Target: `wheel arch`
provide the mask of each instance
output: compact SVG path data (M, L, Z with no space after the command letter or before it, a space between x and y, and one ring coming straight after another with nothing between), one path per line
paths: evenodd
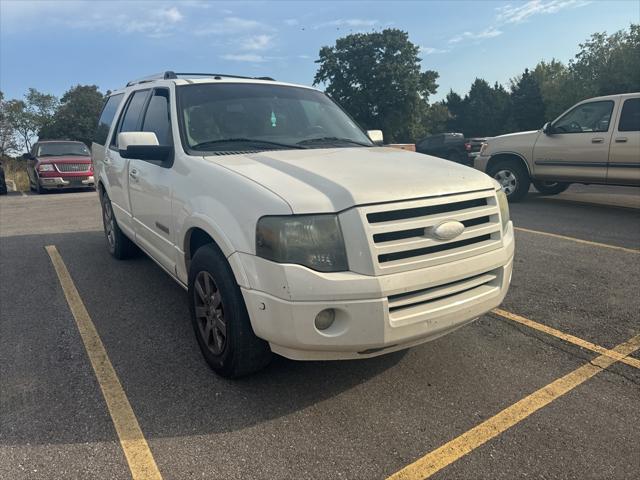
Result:
M501 161L508 161L517 162L523 166L526 170L529 177L532 178L532 173L529 167L528 163L522 155L518 153L514 152L500 152L502 153L493 154L487 163L485 171L488 172L491 170L492 166Z

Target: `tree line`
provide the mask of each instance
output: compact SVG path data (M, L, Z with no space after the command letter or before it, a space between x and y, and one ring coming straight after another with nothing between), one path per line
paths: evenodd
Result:
M566 64L554 59L541 62L511 80L506 87L497 83L491 85L483 79L477 77L464 97L451 90L443 101L430 103L428 98L437 92L438 72L431 70L422 71L420 48L409 40L408 33L397 29L387 29L377 32L352 34L336 40L335 45L322 47L319 52L318 68L313 85L320 85L365 129L382 129L388 142L415 142L430 134L446 132L461 132L468 136L493 136L515 131L537 129L580 100L595 96L640 91L640 24L631 24L629 28L612 34L596 33L579 46L577 55ZM75 85L60 98L30 88L22 99L6 100L0 91L0 155L29 150L35 138L78 140L90 145L105 96L96 85Z

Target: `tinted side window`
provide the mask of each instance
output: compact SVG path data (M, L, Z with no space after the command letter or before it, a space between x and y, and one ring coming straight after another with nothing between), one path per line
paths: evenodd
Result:
M632 98L634 99L629 99L624 102L619 122L618 131L640 131L640 98Z
M123 94L117 94L108 98L103 108L94 137L95 142L101 145L105 145L107 140L108 133L116 113L118 107L123 97Z
M133 93L126 107L125 114L121 116L119 126L113 136L111 141L111 145L117 145L117 132L138 131L140 118L149 90L141 90Z
M161 89L155 91L148 105L142 127L142 131L155 133L160 145L172 145L171 129L169 107L169 91Z

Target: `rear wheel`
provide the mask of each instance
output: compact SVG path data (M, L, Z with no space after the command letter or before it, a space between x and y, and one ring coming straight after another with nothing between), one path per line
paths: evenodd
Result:
M501 160L492 165L488 171L489 175L498 181L502 187L509 201L514 202L522 200L526 195L529 189L531 181L527 171L519 162L508 160Z
M271 355L268 343L257 337L253 331L241 291L223 254L211 243L198 249L192 259L189 271L188 291L193 326L198 343L204 357L211 368L223 377L234 378L249 374L261 369L269 363Z
M533 184L537 191L543 194L548 195L555 195L561 193L565 191L570 187L570 183L557 182L551 181L543 181L533 180Z
M135 244L120 230L115 217L110 199L106 193L102 193L101 198L103 226L109 252L117 259L125 259L131 257L137 250Z

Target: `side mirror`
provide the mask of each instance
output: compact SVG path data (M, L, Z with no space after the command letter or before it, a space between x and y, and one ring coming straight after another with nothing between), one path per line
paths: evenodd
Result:
M169 146L160 146L157 138L154 132L122 132L118 134L118 147L120 156L129 159L138 159L158 163L164 163L173 158L173 147Z
M21 158L26 161L28 160L32 160L34 159L33 155L29 152L25 152L27 153L22 154Z
M368 136L373 143L377 145L382 145L384 140L383 137L383 132L380 130L368 130L367 133Z
M542 129L543 133L547 135L551 135L555 133L555 129L552 124L551 122L546 122L548 123L545 123Z

